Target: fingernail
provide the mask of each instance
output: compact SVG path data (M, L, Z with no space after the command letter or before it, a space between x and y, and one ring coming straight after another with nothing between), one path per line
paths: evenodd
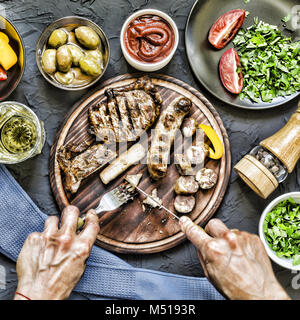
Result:
M96 217L97 217L98 221L99 219L99 218L95 210L94 209L90 209L87 213L87 215L92 215Z
M180 218L179 222L181 226L183 226L191 219L187 218L189 217L184 216L180 217Z

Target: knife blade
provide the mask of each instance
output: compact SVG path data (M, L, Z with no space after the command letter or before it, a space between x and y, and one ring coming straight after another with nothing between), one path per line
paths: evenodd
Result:
M177 215L167 208L161 204L154 198L150 195L148 194L137 186L135 185L136 190L137 190L143 194L147 197L148 197L160 207L158 208L161 208L168 212L169 213L174 217L179 220L180 219Z

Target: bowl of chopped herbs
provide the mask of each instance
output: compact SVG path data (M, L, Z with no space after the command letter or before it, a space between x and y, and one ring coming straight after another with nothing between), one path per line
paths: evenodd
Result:
M260 219L259 228L259 235L270 258L279 265L285 268L293 270L300 270L300 192L292 192L280 196L272 201L264 210Z

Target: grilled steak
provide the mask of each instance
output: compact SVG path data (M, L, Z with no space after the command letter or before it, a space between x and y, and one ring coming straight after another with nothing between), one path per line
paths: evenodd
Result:
M106 99L95 106L91 107L89 111L90 132L95 135L98 141L103 141L107 143L131 141L137 140L141 135L145 131L153 124L159 114L160 105L162 101L161 97L156 88L152 83L149 77L142 77L135 82L125 86L113 89L107 89L105 93Z
M57 159L59 164L61 168L65 174L65 185L66 189L72 193L76 193L83 179L86 178L96 171L101 168L111 160L116 157L116 153L109 149L105 145L101 144L97 144L90 147L84 143L78 146L72 145L67 145L60 148L57 155Z

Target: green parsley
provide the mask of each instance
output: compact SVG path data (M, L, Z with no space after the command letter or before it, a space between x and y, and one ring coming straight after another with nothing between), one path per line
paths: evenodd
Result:
M300 204L298 204L291 198L288 199L283 201L276 205L271 212L268 213L263 224L263 230L268 243L271 249L275 252L278 257L293 258L293 265L297 265L300 264Z
M290 95L300 90L300 41L292 42L290 37L284 37L279 29L275 26L259 21L255 16L253 25L246 29L240 29L233 41L233 43L237 50L240 58L244 80L244 87L240 95L240 99L247 98L255 102L259 102L261 100L265 102L270 102L277 97Z
M281 21L285 23L289 21L291 17L291 16L289 13L288 15L281 19Z

